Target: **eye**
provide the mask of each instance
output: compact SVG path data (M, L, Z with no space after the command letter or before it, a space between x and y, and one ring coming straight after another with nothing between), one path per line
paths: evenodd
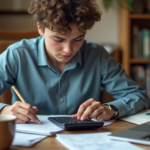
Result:
M82 38L78 39L74 39L74 41L78 42L82 40Z
M58 40L54 39L55 42L62 42L64 40Z

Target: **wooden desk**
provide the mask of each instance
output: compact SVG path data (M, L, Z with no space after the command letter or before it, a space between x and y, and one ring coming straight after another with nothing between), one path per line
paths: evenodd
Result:
M69 150L65 147L59 142L55 139L55 136L50 136L52 137L47 137L47 138L34 145L34 146L29 148L23 147L11 146L9 150L51 150L49 149L54 150ZM129 123L119 120L116 121L112 124L109 126L103 127L97 130L93 130L77 131L64 131L60 133L64 134L62 133L67 134L76 134L93 133L97 133L108 132L115 133L115 132L130 128L136 126L136 125ZM146 145L136 144L134 144L140 147L144 148L148 150L150 150L150 146Z

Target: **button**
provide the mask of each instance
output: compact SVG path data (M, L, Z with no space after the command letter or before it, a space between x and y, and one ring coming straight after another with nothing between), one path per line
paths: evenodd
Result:
M64 77L61 77L61 81L63 78Z
M63 100L65 99L60 99L61 102L65 101Z

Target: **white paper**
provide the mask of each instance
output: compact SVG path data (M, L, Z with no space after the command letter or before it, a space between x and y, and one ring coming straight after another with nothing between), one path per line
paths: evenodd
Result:
M32 121L29 122L25 124L17 124L16 127L16 131L19 132L31 133L35 134L48 135L49 135L49 136L61 131L62 131L62 129L50 122L48 119L49 116L43 116L37 115L37 116L39 119L41 123L41 125Z
M13 142L12 143L13 146L23 146L27 147L31 146L47 137L48 136L40 135L31 134L21 133L17 133L16 131Z
M121 118L120 119L125 121L139 125L150 121L150 109L146 109L148 110L144 110L136 114L129 116Z
M72 150L143 150L143 149L132 144L128 142L123 142L112 140L110 140L107 136L112 133L108 132L104 132L106 133L102 133L84 134L55 134L57 135L56 139L69 149Z
M104 125L102 126L107 126L111 124L115 121L115 119L111 120L105 121L101 119L100 120L92 119L93 121L100 122L104 122Z

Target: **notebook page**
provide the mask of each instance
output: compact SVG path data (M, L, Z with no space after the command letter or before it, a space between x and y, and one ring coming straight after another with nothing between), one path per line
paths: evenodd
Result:
M41 123L41 125L32 121L29 122L25 124L16 124L16 131L18 132L31 133L35 134L48 135L52 135L58 132L62 131L62 129L55 125L51 122L48 119L49 116L37 115L37 116L39 119Z

